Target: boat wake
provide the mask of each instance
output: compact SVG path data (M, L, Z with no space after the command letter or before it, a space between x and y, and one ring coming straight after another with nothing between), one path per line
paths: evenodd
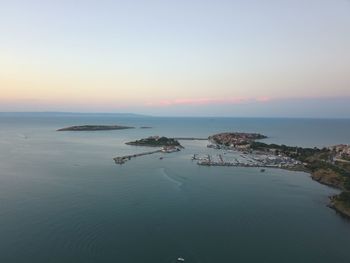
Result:
M176 187L181 188L183 185L184 184L182 180L184 180L180 177L175 175L171 175L167 173L165 168L161 168L160 171L164 178L168 180L169 182L173 183Z
M21 133L17 133L17 136L24 139L28 139L28 135L27 137L26 135Z

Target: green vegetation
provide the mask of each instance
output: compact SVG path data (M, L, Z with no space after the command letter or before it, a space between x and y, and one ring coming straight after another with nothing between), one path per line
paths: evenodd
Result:
M350 207L350 193L349 191L345 191L341 193L334 198L338 201L344 202L343 203L348 205L349 209Z
M109 130L113 130L128 129L135 128L133 127L124 126L114 125L84 125L80 126L73 126L59 129L56 131L92 131Z
M350 156L343 156L343 158L342 156L343 160L350 162Z
M333 162L333 155L332 151L326 148L318 149L320 148L309 148L295 147L283 145L271 144L267 144L259 142L252 142L249 147L254 150L267 151L272 151L276 154L282 154L300 161L304 163L306 167L312 172L316 172L318 170L328 170L332 171L340 176L350 178L350 164L346 163L337 162Z
M328 149L308 148L296 147L283 145L272 144L268 144L260 142L255 142L255 141L250 144L250 148L254 150L267 151L272 151L276 153L274 154L284 154L292 158L298 159L298 160L303 162L307 160L307 158L314 156L316 154L320 154L321 152L322 159L326 159L328 157L327 152L329 152L329 150Z
M141 146L161 147L168 146L177 146L181 147L180 143L175 139L173 138L162 137L154 136L155 137L151 137L134 141L132 142L127 142L126 144L130 145Z
M336 196L332 197L331 202L331 207L344 216L348 218L350 218L350 191L343 191L343 192Z

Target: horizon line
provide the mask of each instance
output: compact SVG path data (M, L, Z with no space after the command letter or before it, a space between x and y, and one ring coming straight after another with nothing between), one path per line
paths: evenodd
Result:
M346 120L350 120L350 117L325 117L307 116L303 117L297 116L231 116L219 115L215 116L205 115L192 115L188 116L180 115L155 115L138 113L128 112L85 112L63 111L0 111L0 114L60 114L73 115L73 114L84 115L133 115L137 117L141 117L164 118L242 118L271 119L333 119Z

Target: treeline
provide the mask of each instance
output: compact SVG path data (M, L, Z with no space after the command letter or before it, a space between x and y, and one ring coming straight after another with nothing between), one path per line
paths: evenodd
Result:
M323 159L329 158L329 150L325 148L321 149L314 147L316 148L305 148L292 146L273 144L268 144L260 142L253 142L250 144L250 148L254 150L273 151L277 154L283 154L303 162L307 161L308 158L313 156L316 154L324 153L325 154L322 156L322 160Z
M350 207L350 193L349 191L345 191L341 193L335 197L337 199L335 200L341 201L341 202L349 207Z
M173 138L161 137L157 138L151 137L149 138L138 140L131 142L125 143L129 145L148 146L181 146L179 142Z

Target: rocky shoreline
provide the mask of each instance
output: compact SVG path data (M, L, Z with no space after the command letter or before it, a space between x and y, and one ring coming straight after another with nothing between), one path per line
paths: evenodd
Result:
M350 208L345 202L338 200L338 195L334 196L331 196L330 199L330 205L329 203L328 207L334 210L343 217L349 220L350 220Z

